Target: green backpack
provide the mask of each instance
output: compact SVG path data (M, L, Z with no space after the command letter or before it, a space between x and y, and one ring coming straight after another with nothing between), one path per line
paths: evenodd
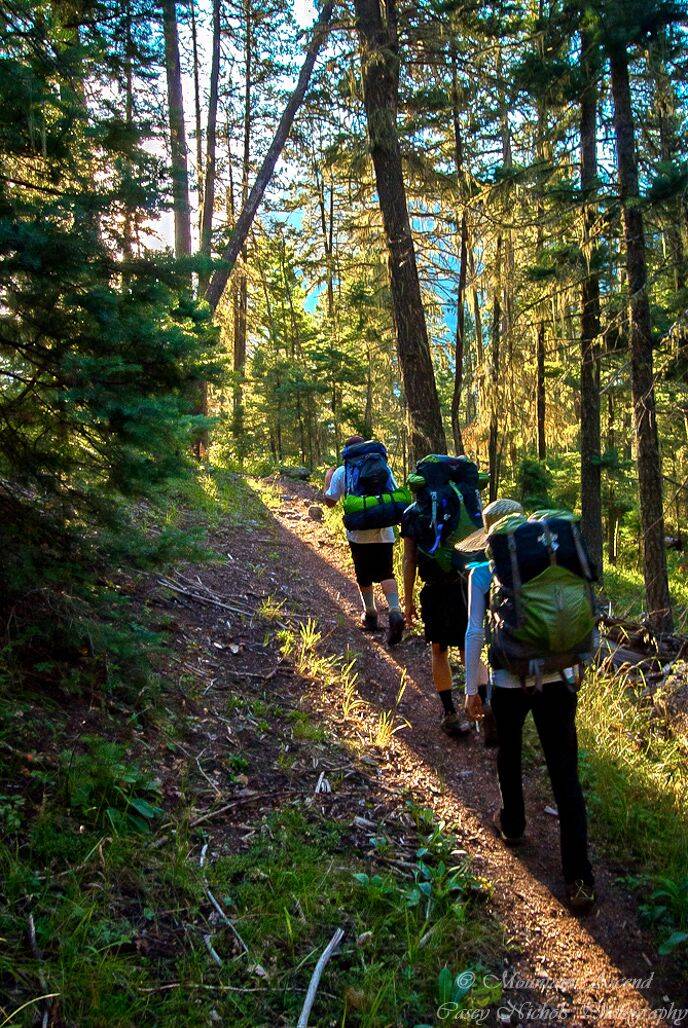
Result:
M596 617L593 583L597 576L579 528L578 518L566 510L537 511L527 519L524 515L511 515L494 525L490 532L486 551L493 571L488 619L489 633L489 657L491 666L508 670L523 679L534 674L539 684L543 675L588 663L593 648Z

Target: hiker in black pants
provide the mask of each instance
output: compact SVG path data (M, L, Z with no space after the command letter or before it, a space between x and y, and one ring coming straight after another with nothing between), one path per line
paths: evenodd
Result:
M575 720L577 697L560 673L544 675L540 681L531 676L523 679L503 668L491 668L491 703L496 725L498 744L497 766L502 805L494 819L495 828L506 845L515 846L522 842L526 823L523 792L521 760L523 725L528 712L532 713L545 758L559 814L562 864L568 902L573 909L582 912L590 909L595 901L594 877L588 857L586 808L578 774L578 750ZM466 663L466 707L469 717L477 721L482 716L482 700L478 694L480 657L485 639L484 625L493 572L489 564L481 563L471 571L469 580L468 619L465 643ZM489 529L504 518L524 514L521 505L515 501L503 499L489 504L483 511L484 530L458 545L470 552L486 548ZM573 680L573 669L567 668L563 676Z

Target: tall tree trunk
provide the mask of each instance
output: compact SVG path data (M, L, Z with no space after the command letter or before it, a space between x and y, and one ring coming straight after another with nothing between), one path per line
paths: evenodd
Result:
M661 160L667 164L681 160L681 144L679 138L679 121L676 116L676 94L674 85L667 69L665 56L668 40L665 30L650 49L649 56L649 64L654 80L654 103L658 119ZM678 293L685 288L688 277L688 268L682 234L682 200L679 196L670 198L668 206L668 217L666 221L665 234L668 245L674 289Z
M125 121L128 131L132 132L134 105L133 78L133 62L134 50L132 34L132 15L130 2L127 0L125 11ZM130 260L133 255L134 216L131 205L127 203L124 212L122 248L125 259ZM132 175L132 166L131 161L127 160L127 173ZM125 282L129 281L128 271L124 277Z
M661 464L657 427L654 387L652 327L647 286L647 272L643 217L639 202L639 187L627 55L624 49L613 47L610 52L611 75L618 172L624 223L627 274L631 308L631 374L636 436L641 525L643 540L643 566L648 613L653 627L661 631L670 631L673 623L666 562Z
M538 461L545 461L547 456L546 439L546 381L545 377L546 329L544 318L542 314L538 321L536 345L536 438Z
M244 428L244 392L247 349L246 343L247 337L247 318L248 298L247 277L242 274L237 282L234 294L234 334L233 357L234 380L233 391L233 414L232 431L237 444L241 444Z
M334 187L330 183L329 202L326 193L324 175L319 166L316 158L313 159L313 166L317 193L325 263L327 308L328 318L332 319L334 315L334 288L332 258L334 199Z
M217 308L236 261L243 248L256 213L290 131L295 116L304 98L318 53L326 38L334 7L334 0L328 0L323 5L311 37L297 83L284 110L273 139L246 202L237 220L230 242L222 254L222 267L217 269L211 279L206 296L212 310Z
M220 52L221 0L213 0L213 26L209 100L206 139L206 155L203 179L203 197L201 214L200 253L209 260L211 256L213 219L215 202L216 172L216 146ZM210 279L209 269L202 269L199 275L198 291L200 296L204 296Z
M472 244L468 253L469 268L471 279L471 290L474 322L476 343L476 362L477 370L481 373L484 360L483 343L482 318L480 303L480 298L478 290L474 250Z
M198 37L196 17L195 0L190 0L190 6L193 65L194 98L195 118L196 168L196 176L199 211L199 233L202 233L202 225L203 209L202 205L204 182L201 107L201 99L199 73ZM201 292L199 281L199 293Z
M175 240L175 253L178 258L189 256L192 251L191 225L189 195L189 182L182 82L175 0L162 0L166 74L167 84L171 155L171 162Z
M237 445L241 446L244 429L244 383L247 348L247 316L248 294L247 276L245 270L247 251L245 241L241 251L241 261L235 278L234 303L234 351L233 432ZM244 43L244 96L241 189L241 208L245 207L249 191L250 169L250 148L252 121L253 49L252 0L243 0L243 6L245 30Z
M460 422L460 410L462 395L464 371L465 333L465 298L467 275L468 219L465 196L462 196L464 183L463 152L459 105L459 97L456 53L452 48L452 84L451 89L455 160L457 176L457 186L463 207L460 223L459 256L460 265L457 292L456 327L455 334L455 364L454 381L451 406L451 422L454 445L456 454L465 454Z
M594 44L588 33L582 32L581 37L585 86L581 101L580 122L580 139L581 189L583 196L583 250L588 269L581 285L581 359L580 392L581 504L582 516L581 527L591 555L601 574L603 566L603 529L602 525L600 409L600 289L598 273L593 269L596 246L594 239L594 224L597 214L596 196L597 190L597 119L598 91L591 48Z
M365 438L369 439L373 437L373 393L372 370L372 348L368 343L367 348L366 390L366 400L364 424L364 429L363 433Z
M545 375L546 329L544 310L544 304L540 304L536 340L536 445L538 461L546 461L546 384ZM544 175L544 171L546 136L548 131L546 106L543 98L539 96L537 104L537 128L535 153L536 161L539 165L539 176ZM543 253L545 208L543 190L543 182L541 177L537 187L537 219L536 242L536 261L541 262ZM549 14L549 8L546 13L543 0L538 0L537 8L539 24L544 24ZM542 62L546 59L543 33L538 33L538 49Z
M467 213L464 207L461 219L460 232L460 262L459 279L457 289L457 304L455 338L455 361L454 380L451 407L451 420L453 440L456 454L461 455L465 453L460 422L460 409L463 389L465 344L465 295L467 272L467 247L468 225Z
M490 364L490 418L488 447L489 479L489 497L491 502L497 498L499 483L499 438L498 431L500 354L502 315L501 301L502 287L502 233L497 236L495 262L495 279Z
M409 421L411 459L417 459L429 451L446 452L446 441L436 386L409 218L396 122L398 100L399 54L394 0L387 0L383 12L381 0L355 0L356 21L360 40L364 99L370 147L388 251L389 268L399 361Z
M191 211L189 199L189 182L182 82L175 0L162 0L170 136L174 223L175 231L175 254L177 258L189 257L192 252L191 221ZM208 417L208 395L207 382L198 382L192 400L195 414ZM207 449L207 432L201 430L194 441L193 449L197 458L203 458ZM192 287L190 271L186 280L190 292Z

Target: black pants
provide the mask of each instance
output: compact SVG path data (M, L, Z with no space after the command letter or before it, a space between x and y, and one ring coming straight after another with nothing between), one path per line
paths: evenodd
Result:
M526 716L531 709L542 747L559 813L563 875L567 883L582 879L586 884L593 885L593 877L587 851L587 821L585 804L578 774L578 750L575 720L577 697L562 683L547 683L540 692L494 687L491 702L496 722L498 741L497 767L502 800L501 825L506 834L515 837L524 833L525 815L521 766L522 732Z

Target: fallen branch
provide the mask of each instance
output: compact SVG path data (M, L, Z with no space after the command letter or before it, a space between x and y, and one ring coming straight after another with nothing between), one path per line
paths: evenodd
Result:
M277 790L272 792L262 793L256 793L250 796L246 796L233 801L215 810L207 812L189 823L189 828L194 828L210 819L236 807L255 800L271 798L277 796L295 794L298 790Z
M226 669L225 673L234 678L254 678L262 681L267 682L274 678L280 672L283 661L279 661L277 665L268 672L253 672L245 670L235 669Z
M28 1000L9 1014L0 1024L0 1028L4 1028L22 1011L33 1004L59 997L61 994L58 992L31 998Z
M158 579L159 584L181 595L199 602L209 604L239 615L247 617L251 617L255 616L255 612L232 606L210 596L205 596L181 587L165 578Z
M210 934L205 934L203 938L204 943L211 957L218 967L222 967L224 963L212 944Z
M43 968L43 959L37 943L35 924L33 914L29 912L28 919L28 932L31 949L38 966L38 976L41 988L45 994L49 991L46 977ZM41 1023L43 1028L47 1028L49 1021L49 1004L45 1003Z
M251 993L268 991L265 987L255 987L247 988L221 984L192 983L174 982L151 987L139 987L138 992L148 994L180 988L243 993Z
M249 952L248 947L238 931L233 921L228 916L206 884L206 894L224 924L229 927L245 954Z
M195 762L201 775L206 780L216 796L219 796L221 791L218 785L212 781L203 769L200 762L200 758L204 750L200 754L195 757Z
M338 928L334 933L330 941L320 957L313 972L298 1022L297 1028L307 1028L309 1016L313 1005L321 977L325 967L340 945L345 933L342 928Z

